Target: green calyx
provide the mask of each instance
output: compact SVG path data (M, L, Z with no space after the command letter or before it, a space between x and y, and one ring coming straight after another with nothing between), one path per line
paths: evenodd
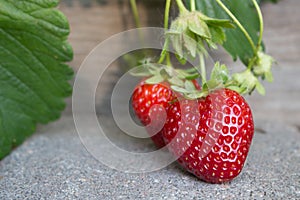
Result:
M273 64L275 61L273 58L273 57L270 56L261 51L259 51L257 55L257 59L253 67L253 72L255 76L260 77L264 80L265 78L268 82L272 82L273 80L273 76L271 70L271 68Z
M205 42L209 47L216 48L218 44L222 44L226 39L226 37L223 28L234 28L233 24L228 20L218 19L211 18L205 15L198 11L193 11L191 12L187 11L180 14L180 16L171 23L170 30L166 34L167 38L173 45L174 49L180 58L185 58L190 55L194 59L197 55L197 53L201 53L206 54Z
M265 90L263 86L255 75L248 69L246 69L246 70L240 73L236 73L232 75L232 80L229 82L228 83L226 87L230 89L234 90L241 94L251 94L256 88L261 95L265 95Z
M218 62L216 62L211 74L210 79L203 84L201 90L196 90L195 88L189 87L189 89L187 89L188 87L183 88L177 87L172 87L175 91L180 92L187 98L190 99L194 99L206 97L210 92L219 88L224 88L226 83L230 80L230 78L228 70L226 66L222 65Z
M263 86L260 82L259 80L253 73L250 69L246 69L245 71L239 73L235 73L231 76L228 69L226 65L222 64L222 65L218 62L217 62L214 67L212 71L210 79L208 80L206 84L207 86L204 85L203 88L205 88L205 87L210 91L220 88L228 88L233 90L241 94L250 94L256 89L261 95L265 95L265 90Z
M196 79L200 76L196 68L191 68L186 70L180 69L176 69L172 67L167 65L163 65L155 63L148 62L141 65L135 68L130 71L131 75L141 77L148 77L145 81L146 83L151 84L155 84L160 83L164 81L168 82L172 85L180 87L184 87L185 86L185 82L188 81Z

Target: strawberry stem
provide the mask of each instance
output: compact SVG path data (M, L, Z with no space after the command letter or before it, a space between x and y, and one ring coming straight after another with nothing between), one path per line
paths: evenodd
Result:
M253 67L253 66L257 59L257 56L255 56L251 59L250 60L248 64L247 69L251 70Z
M259 18L260 28L260 32L258 41L257 46L257 51L259 51L260 47L261 47L263 35L264 29L264 23L262 13L260 8L256 0L252 0L257 12Z
M169 45L169 40L167 37L166 40L164 43L163 49L160 55L160 57L158 61L158 64L162 64L165 59L167 54L168 54L168 50L167 49Z
M168 51L166 57L166 62L167 66L172 66L170 55L170 54Z
M195 0L190 0L191 10L191 11L195 11L196 9Z
M244 27L234 15L223 3L221 0L216 0L216 1L221 7L232 19L237 25L243 33L249 42L252 48L255 55L257 54L257 49L252 39L247 31Z
M161 53L160 58L158 62L159 64L163 63L163 62L165 59L166 58L167 65L171 66L171 62L170 55L167 49L169 45L169 41L167 37L165 42L163 49ZM170 10L171 0L166 0L165 10L164 19L164 29L167 30L169 25L169 14Z
M176 2L178 6L180 13L183 13L188 11L182 1L183 0L176 0Z
M169 21L169 14L170 10L171 0L166 0L165 12L164 21L164 28L167 29L168 29Z
M206 79L206 72L205 61L203 53L199 53L200 65L200 70L202 82L202 86L203 85L205 84L207 80Z
M136 25L137 28L140 28L141 26L140 20L137 7L136 0L130 0L131 7L133 12L134 18Z
M140 19L137 7L136 0L130 0L131 7L134 17L135 23L137 28L140 28L141 26L141 25ZM139 39L142 44L144 43L144 37L141 31L139 30L138 29Z
M171 0L166 0L165 12L164 21L164 26L165 30L167 30L169 25L169 14L170 10ZM167 50L166 57L166 62L168 66L169 66L173 65L171 63L170 54Z

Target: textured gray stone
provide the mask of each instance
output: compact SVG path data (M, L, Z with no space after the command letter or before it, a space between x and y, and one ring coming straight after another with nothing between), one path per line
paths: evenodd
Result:
M299 169L300 163L300 133L294 128L257 119L256 125L260 131L264 129L265 133L256 132L245 167L240 175L230 183L218 185L204 183L183 170L175 163L161 170L155 172L139 174L128 174L111 169L105 166L91 156L82 144L77 134L72 117L64 117L60 121L40 129L38 133L30 138L7 157L0 162L0 199L300 199L300 173ZM126 141L126 145L137 151L140 147L134 146ZM146 143L151 150L151 140Z

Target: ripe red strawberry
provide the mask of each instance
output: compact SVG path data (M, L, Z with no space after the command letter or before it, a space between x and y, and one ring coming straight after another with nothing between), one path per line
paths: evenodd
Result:
M206 182L219 183L230 181L240 173L242 169L248 153L254 132L254 128L252 116L250 108L244 98L234 91L227 89L219 89L208 95L205 99L193 100L184 99L176 102L169 106L166 123L162 132L163 137L166 143L170 143L168 147L171 153L178 158L179 163L190 172Z
M143 81L138 84L133 93L132 98L132 105L136 115L139 119L143 125L145 125L148 132L151 138L158 148L165 146L165 144L161 134L160 130L157 130L157 127L162 128L164 124L159 124L163 120L155 120L163 117L159 117L164 114L170 102L175 101L176 97L175 93L170 89L170 85L166 82L155 84L147 84ZM159 106L153 106L157 104ZM151 123L151 126L147 126Z
M144 82L146 81L141 81L136 87L133 93L132 98L132 105L136 115L139 119L143 125L145 125L147 131L158 148L165 146L165 143L162 137L161 132L165 122L166 116L166 111L171 103L175 101L178 97L182 95L176 93L170 88L170 84L168 82L164 82L156 84L148 84ZM193 80L194 86L195 84L196 89L200 89L200 87L196 80Z

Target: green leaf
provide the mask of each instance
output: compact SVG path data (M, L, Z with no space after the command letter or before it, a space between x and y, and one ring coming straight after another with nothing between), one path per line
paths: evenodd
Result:
M202 91L209 91L209 88L207 83L208 82L204 83L202 87Z
M192 93L185 95L186 98L190 99L194 100L192 99L197 99L205 97L208 95L208 92L195 92L197 93Z
M197 48L197 42L191 37L186 34L183 34L183 38L184 46L188 51L193 58L197 57L196 56Z
M218 88L222 86L223 84L220 82L216 80L210 79L212 80L209 80L206 82L207 86L209 89L210 90Z
M258 3L270 1L271 2L276 3L280 0L257 0Z
M211 73L210 79L213 80L214 80L220 83L225 84L226 82L229 78L229 72L227 67L225 66L227 65L222 64L222 65L218 62L217 62L214 67Z
M257 90L259 94L264 95L265 95L266 92L264 86L259 82L257 82L256 87Z
M172 85L171 88L172 89L177 92L181 93L185 94L183 93L188 93L190 92L186 89L178 86Z
M196 20L190 21L189 20L189 24L188 26L190 31L191 31L197 35L203 38L209 38L207 39L211 38L211 37L208 26L207 25L202 19L198 18L194 19Z
M212 41L213 43L222 45L226 40L226 36L225 33L222 28L218 27L210 27L210 31L212 36Z
M72 61L73 53L72 48L66 40L69 34L69 25L65 16L55 8L58 4L58 0L0 0L0 159L9 153L11 149L23 142L25 138L34 133L37 123L46 123L58 119L65 106L64 98L70 96L72 88L68 81L73 77L73 72L64 62Z
M156 84L164 81L163 75L162 77L160 73L158 73L158 74L151 77L146 80L145 82L149 84Z
M183 79L182 81L180 78L179 78L175 76L171 77L173 78L168 79L168 82L172 85L179 86L183 87L184 85Z
M246 93L247 88L243 88L238 86L231 85L233 86L228 86L227 88L235 91L239 93L239 94L243 94Z
M161 67L159 71L160 75L161 76L165 79L163 80L168 79L173 76L173 71L172 73L173 69L168 67L163 67L162 69Z
M149 70L149 69L146 64L144 65L142 65L134 68L130 70L130 74L133 76L144 77L151 76L152 74Z
M162 73L163 70L164 72L165 73L167 77L171 77L174 76L175 71L173 67L169 66L165 65L167 66L160 66L160 70L161 72L159 73Z
M177 74L178 78L183 79L189 80L193 80L199 78L200 76L200 74L197 69L193 67L194 68L186 69L188 70L177 69L175 70Z
M255 45L258 41L259 21L258 16L254 7L252 4L251 0L224 0L222 1L241 23L249 33ZM223 45L226 50L231 54L235 61L238 57L246 65L248 65L249 60L253 57L254 53L252 48L245 36L239 28L233 29L225 29L226 39ZM204 13L206 15L212 18L225 19L230 19L226 12L222 10L215 0L196 0L197 9Z
M179 58L183 58L184 57L183 52L183 42L182 35L173 35L175 36L171 36L170 39L171 40L175 51Z
M207 24L211 26L221 27L228 28L235 28L234 24L229 20L225 19L208 18L207 18L205 19L204 19Z
M179 54L175 54L175 56L180 63L180 64L185 65L187 62L186 58L182 55L180 56Z
M195 86L192 81L188 80L186 80L185 83L185 87L188 91L192 91L196 90Z

